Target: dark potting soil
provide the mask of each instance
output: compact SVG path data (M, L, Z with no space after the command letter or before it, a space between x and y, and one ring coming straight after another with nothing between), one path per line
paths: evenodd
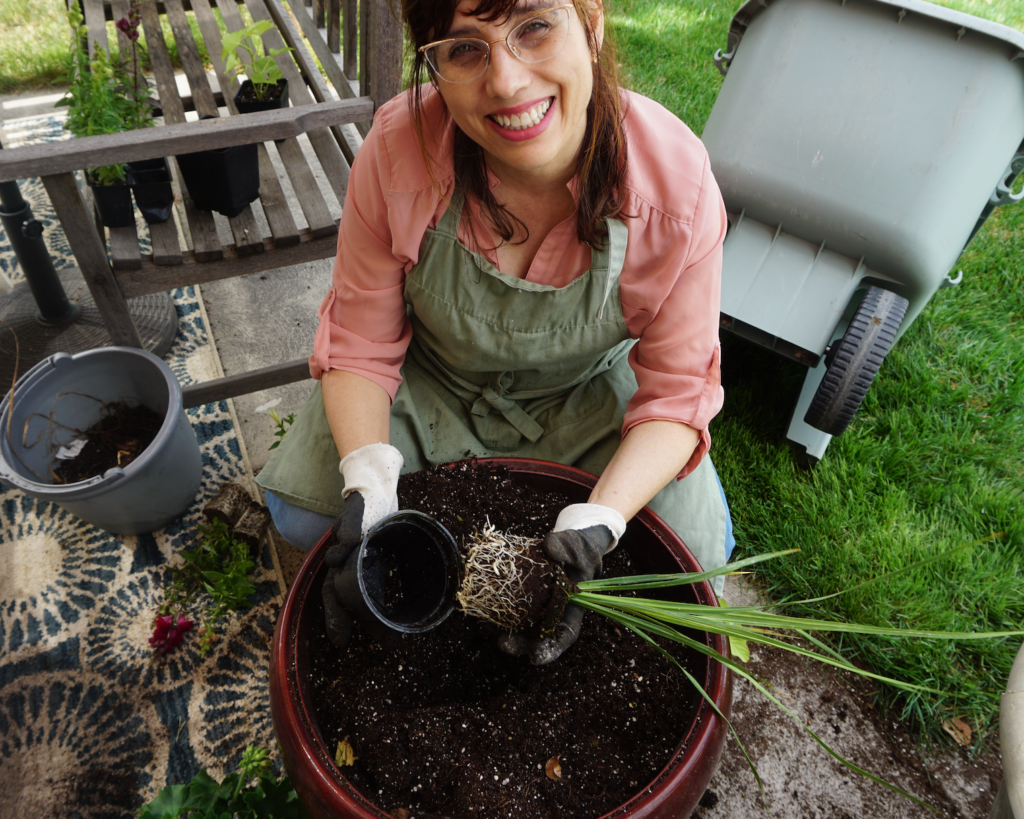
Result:
M87 442L74 459L58 461L52 472L58 484L76 483L101 475L113 467L125 467L137 458L155 439L162 424L162 419L156 412L142 405L131 406L124 402L116 402L106 406L102 418L81 434L87 438Z
M282 96L283 87L275 83L266 91L264 98L257 96L254 86L248 86L239 93L237 101L245 104L264 103L279 99Z
M419 635L402 635L390 651L374 645L359 628L346 651L333 650L324 634L310 649L314 708L321 736L332 753L345 740L357 758L341 772L361 793L392 816L412 819L494 817L521 819L598 817L627 801L653 782L676 750L700 701L680 671L636 636L605 619L587 612L579 641L556 662L542 667L498 651L495 630L456 611L435 630ZM523 487L505 469L435 469L403 477L399 487L400 506L427 512L448 527L460 544L486 521L520 535L539 537L549 531L566 498ZM605 559L605 576L627 575L640 571L624 545ZM701 657L673 650L683 665L697 675ZM559 764L561 779L546 774Z

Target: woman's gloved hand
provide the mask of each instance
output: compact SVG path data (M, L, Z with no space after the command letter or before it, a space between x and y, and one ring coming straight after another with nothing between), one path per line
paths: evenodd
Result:
M597 504L586 503L570 505L562 510L551 533L545 537L543 548L548 557L562 565L569 579L575 584L595 578L602 571L602 557L616 547L626 528L625 518L616 510ZM579 635L584 610L570 603L566 608L561 621L550 636L535 640L520 632L499 637L499 649L514 655L528 655L532 664L539 665L550 663L562 655L576 640Z
M359 546L368 530L385 517L398 511L397 488L399 473L405 462L401 452L393 446L376 443L355 450L342 459L339 468L346 484L343 491L344 507L332 526L332 544L325 557L328 570L322 590L327 634L332 644L340 648L345 646L350 638L354 621L350 612L343 607L335 590L335 581L351 552Z

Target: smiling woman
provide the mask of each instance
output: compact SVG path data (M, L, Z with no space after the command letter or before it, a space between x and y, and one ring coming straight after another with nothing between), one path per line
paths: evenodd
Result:
M720 275L726 213L703 146L687 126L655 102L619 88L613 51L605 36L603 8L596 0L404 0L403 13L415 51L412 89L381 108L353 166L340 232L332 287L321 307L310 370L322 382L259 477L278 528L292 543L309 548L332 523L335 534L323 593L328 633L335 645L345 644L354 623L335 595L336 569L372 525L395 509L398 474L470 457L515 456L573 465L600 476L587 501L564 508L544 546L575 582L593 578L635 514L647 504L677 531L706 570L723 566L733 546L728 508L710 457L708 424L722 406L718 334ZM575 642L584 612L571 605L552 634L540 640L505 634L498 647L539 664L553 661Z

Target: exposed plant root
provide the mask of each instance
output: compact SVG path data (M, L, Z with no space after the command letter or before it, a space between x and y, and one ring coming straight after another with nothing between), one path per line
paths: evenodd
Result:
M539 636L557 623L567 601L568 581L560 567L546 560L539 548L540 540L498 531L488 520L487 525L470 540L471 545L465 561L463 580L457 596L458 604L465 613L487 621L509 632L519 631Z

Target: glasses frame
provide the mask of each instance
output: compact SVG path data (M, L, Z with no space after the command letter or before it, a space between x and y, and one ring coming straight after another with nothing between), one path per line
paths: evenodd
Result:
M532 20L556 10L575 8L574 3L564 3L536 12L520 22L503 37L490 41L486 41L479 38L467 37L448 38L432 42L418 48L416 52L424 54L424 58L434 75L445 82L451 84L461 84L474 81L485 73L490 64L491 48L495 43L504 42L512 56L526 64L533 64L553 59L557 54L552 55L541 60L527 61L517 54L508 41L510 35ZM466 40L473 41L485 44L486 50L486 58L481 73L469 79L456 81L446 79L431 63L425 52L429 49L447 43Z

